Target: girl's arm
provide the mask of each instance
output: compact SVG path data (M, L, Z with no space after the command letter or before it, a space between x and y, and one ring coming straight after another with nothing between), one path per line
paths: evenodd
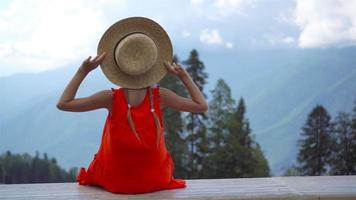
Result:
M180 64L165 62L164 64L168 71L178 76L184 84L189 92L191 98L182 97L170 90L162 87L160 91L161 101L163 105L179 111L192 112L198 113L202 112L206 112L208 109L208 105L203 95L188 73Z
M61 96L57 104L57 108L64 111L80 112L92 110L100 108L104 108L111 109L111 90L104 90L96 93L90 96L83 98L78 98L74 99L78 89L81 83L90 71L94 70L102 61L105 57L105 53L97 56L91 60L91 57L85 60L79 68L72 79L68 84Z

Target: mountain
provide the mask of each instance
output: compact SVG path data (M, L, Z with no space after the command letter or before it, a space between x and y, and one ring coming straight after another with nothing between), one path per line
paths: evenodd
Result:
M19 74L8 77L0 78L0 85L5 86L0 88L2 103L0 107L0 151L2 152L9 149L13 152L27 152L35 156L35 151L46 152L51 156L55 157L60 165L67 169L84 165L87 166L96 152L101 139L101 134L107 113L104 109L86 112L67 112L61 111L56 108L56 104L60 96L66 85L73 76L78 64L74 64L70 67L64 67L56 70L48 71L36 74ZM76 97L82 97L87 96L101 89L107 89L114 86L97 70L88 75L78 90Z
M296 142L308 114L316 104L323 104L333 117L338 111L350 111L356 98L356 70L354 58L356 54L356 48L343 48L341 49L316 49L312 50L290 49L283 50L215 52L199 50L201 59L205 64L206 70L209 75L208 84L205 90L210 100L210 91L215 85L218 78L224 78L231 88L233 96L236 100L243 96L246 102L247 114L253 133L266 155L274 175L279 175L281 171L295 160L297 151ZM58 69L35 74L18 74L7 77L0 77L0 92L1 96L0 113L0 151L10 150L14 152L27 152L34 155L36 150L48 153L50 157L55 157L60 165L68 169L74 166L83 166L87 167L99 147L102 131L107 113L105 109L86 112L66 112L56 109L56 103L63 90L77 68L78 62ZM90 95L100 90L112 87L117 87L107 80L98 68L86 78L79 89L76 97L82 97ZM178 52L178 55L183 55L187 52Z
M274 50L262 52L240 52L233 55L215 55L213 62L206 64L210 66L218 66L215 73L226 79L232 90L233 95L238 99L241 95L246 99L247 115L257 140L262 146L274 174L279 176L284 168L294 162L298 151L296 142L300 135L301 129L305 122L308 114L316 104L323 104L333 116L339 111L351 111L356 95L356 68L355 64L356 48L347 48L343 49L293 50ZM235 68L234 73L227 73ZM205 55L210 58L213 55Z

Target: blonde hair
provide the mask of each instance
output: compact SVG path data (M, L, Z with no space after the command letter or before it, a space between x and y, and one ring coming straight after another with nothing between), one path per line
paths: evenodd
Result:
M149 97L150 103L150 109L152 114L153 114L156 127L156 148L158 148L161 136L161 124L159 118L156 113L154 107L154 103L152 91L152 87L150 86L148 87L146 88L146 93L148 88L149 90L150 99ZM124 87L126 96L125 94L126 101L128 105L127 118L131 129L140 143L142 143L142 141L135 128L134 121L133 123L131 112L131 106L128 99L129 98L128 93L126 87L125 89ZM160 85L157 85L157 89L159 86Z

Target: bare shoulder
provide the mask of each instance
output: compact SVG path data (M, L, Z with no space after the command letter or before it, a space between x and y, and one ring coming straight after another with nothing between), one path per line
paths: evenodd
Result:
M206 104L196 102L190 98L181 96L176 93L173 91L167 88L161 87L160 92L161 105L165 106L177 111L190 112L199 113L206 112L207 108Z
M101 91L106 98L111 99L113 94L113 91L110 89L105 89L107 90L103 90Z
M105 102L105 105L108 107L106 107L110 112L112 107L113 91L111 89L108 89L100 91L102 92L103 98Z
M110 100L112 97L112 90L110 89L105 89L107 90L102 90L96 93L96 95L100 96L103 100Z
M175 92L167 88L163 87L160 86L160 91L159 89L161 97L165 97L169 95L176 94Z
M160 102L162 107L171 107L171 104L176 102L178 100L179 96L173 91L169 89L164 87L160 87L159 93L160 97Z
M162 94L163 95L168 91L166 90L170 90L166 88L160 86L159 89L160 87L159 92L159 93L162 98Z
M98 99L98 101L100 101L102 105L110 111L112 106L112 97L113 93L111 89L105 89L100 91L93 95L96 95Z
M160 86L159 88L160 102L162 107L166 107L167 106L166 104L167 96L169 96L173 91L170 90L170 89L163 87Z

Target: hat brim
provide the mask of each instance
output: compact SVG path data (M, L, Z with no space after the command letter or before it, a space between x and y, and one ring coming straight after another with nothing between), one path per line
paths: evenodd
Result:
M137 89L146 87L158 82L166 75L167 71L164 65L164 60L172 61L173 55L173 48L169 36L159 24L147 18L141 17L130 17L117 22L108 28L101 38L99 42L97 51L98 55L106 52L105 58L101 64L101 68L106 77L113 83L122 87ZM139 75L130 75L120 70L115 61L115 48L121 39L132 33L142 33L148 36L153 40L157 47L157 57L156 61L150 69L144 73Z

